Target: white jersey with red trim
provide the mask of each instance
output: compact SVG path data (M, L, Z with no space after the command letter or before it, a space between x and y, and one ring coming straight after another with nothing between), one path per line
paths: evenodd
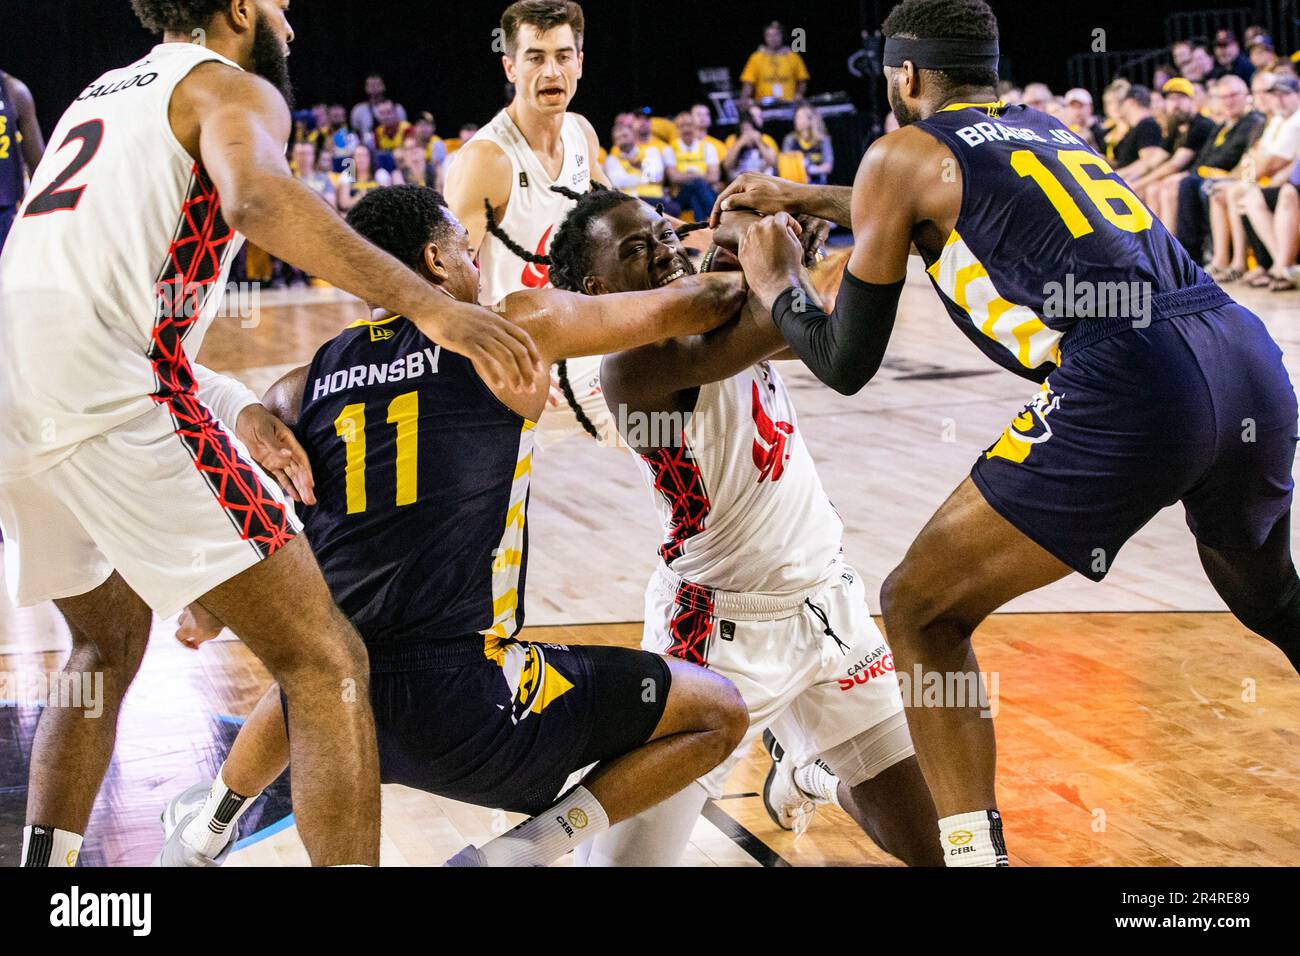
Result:
M506 212L499 225L517 244L539 255L545 255L556 232L575 202L552 190L557 184L578 193L585 193L590 189L592 160L586 135L577 116L571 113L565 115L561 134L565 155L559 175L554 180L547 174L524 135L506 111L502 109L489 124L478 131L470 142L488 141L502 150L512 165L512 182ZM525 262L492 234L486 234L479 252L480 304L492 306L514 292L549 286L549 269L544 265Z
M162 43L132 65L103 74L83 91L57 124L0 259L0 480L33 474L66 458L79 443L132 420L175 395L193 394L203 373L189 364L222 301L231 262L243 240L222 218L219 198L207 175L175 138L168 116L173 90L198 64L216 60L238 69L237 65L206 48L186 43Z
M660 449L651 456L637 456L638 467L653 490L666 536L659 555L673 572L692 584L725 591L779 595L805 589L822 580L841 554L843 523L825 492L801 434L789 392L773 364L764 361L727 380L701 386L693 414L677 436L671 434L672 420L649 419L645 427L660 430L641 441L629 433L633 445Z

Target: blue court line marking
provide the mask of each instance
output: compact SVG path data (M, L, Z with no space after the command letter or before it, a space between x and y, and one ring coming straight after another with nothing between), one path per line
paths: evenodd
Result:
M249 836L238 841L231 852L237 852L256 844L295 825L295 815L291 813L275 823L254 833Z

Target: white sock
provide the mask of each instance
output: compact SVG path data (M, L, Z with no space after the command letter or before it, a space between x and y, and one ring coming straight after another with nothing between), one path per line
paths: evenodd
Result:
M23 843L21 859L23 867L45 867L54 868L75 867L83 841L83 836L54 828L35 825L25 827L23 831Z
M226 786L221 772L219 771L203 807L198 814L186 827L182 834L182 839L190 848L209 857L216 857L225 847L229 839L228 835L239 819L260 795L243 796L232 791Z
M608 818L603 808L593 795L582 786L577 786L546 812L525 821L510 831L488 842L480 849L487 864L494 867L527 866L548 866L583 841L606 831L609 827Z
M988 867L1009 865L1002 829L1002 817L996 809L970 812L939 819L940 838L946 864L950 867Z
M840 780L822 760L816 760L812 763L795 770L793 779L796 786L806 795L816 801L830 803L842 809L839 797L839 788Z

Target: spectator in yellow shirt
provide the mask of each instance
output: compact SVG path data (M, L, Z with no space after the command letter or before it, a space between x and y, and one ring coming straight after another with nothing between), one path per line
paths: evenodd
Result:
M803 97L810 75L802 56L785 45L784 27L779 23L775 21L766 28L764 44L751 55L740 77L742 85L741 100L756 98L760 101L770 99L790 101Z
M384 100L375 107L376 125L374 129L374 146L378 152L392 152L401 148L404 144L407 133L413 125L398 114L394 103L390 100Z
M698 132L703 139L714 147L720 157L725 157L726 147L722 141L710 135L713 118L712 110L708 105L700 103L694 105L691 109L691 113L695 121Z

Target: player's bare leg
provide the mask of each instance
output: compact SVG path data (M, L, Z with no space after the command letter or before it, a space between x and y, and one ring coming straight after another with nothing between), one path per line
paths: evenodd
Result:
M722 763L738 747L748 727L748 709L732 683L702 668L668 658L672 685L659 723L646 743L619 757L602 762L552 808L477 849L470 847L448 862L455 866L547 865L573 848L579 834L555 829L556 817L573 819L572 812L579 811L582 824L580 839L588 840L670 798Z
M297 827L314 865L378 864L380 814L377 747L369 697L368 658L358 635L334 603L305 538L298 537L275 555L204 595L200 604L236 633L263 662L287 694Z
M852 787L839 783L839 804L880 848L910 866L942 866L945 861L935 836L939 818L917 758L913 756L894 764L872 778Z
M650 739L642 746L618 758L600 764L581 783L601 802L612 825L631 817L669 797L719 765L736 749L748 728L748 711L738 691L727 681L699 667L670 659L668 664L673 680L664 714Z
M1278 521L1261 547L1256 550L1217 550L1198 544L1201 562L1212 585L1241 623L1282 650L1293 667L1300 673L1300 581L1292 559L1290 543L1290 512Z
M40 718L32 747L26 820L29 827L60 831L60 839L76 839L77 849L113 751L121 703L140 666L149 634L153 613L115 572L105 583L89 593L55 602L71 629L73 648L62 673L69 679L93 688L102 674L102 692L95 701L82 700L83 707L63 706L53 696ZM66 849L50 862L72 865Z
M886 633L900 674L974 674L978 680L979 669L971 641L973 631L989 614L1018 595L1040 588L1071 573L1071 569L1025 536L992 509L968 477L932 517L883 586L881 600ZM919 762L941 819L991 811L996 807L995 776L996 748L993 721L983 715L980 701L945 701L941 707L918 707L904 695L909 728Z
M273 783L290 764L290 744L284 717L279 684L273 684L263 695L239 732L222 767L222 776L225 783L232 791L241 794L259 794Z

